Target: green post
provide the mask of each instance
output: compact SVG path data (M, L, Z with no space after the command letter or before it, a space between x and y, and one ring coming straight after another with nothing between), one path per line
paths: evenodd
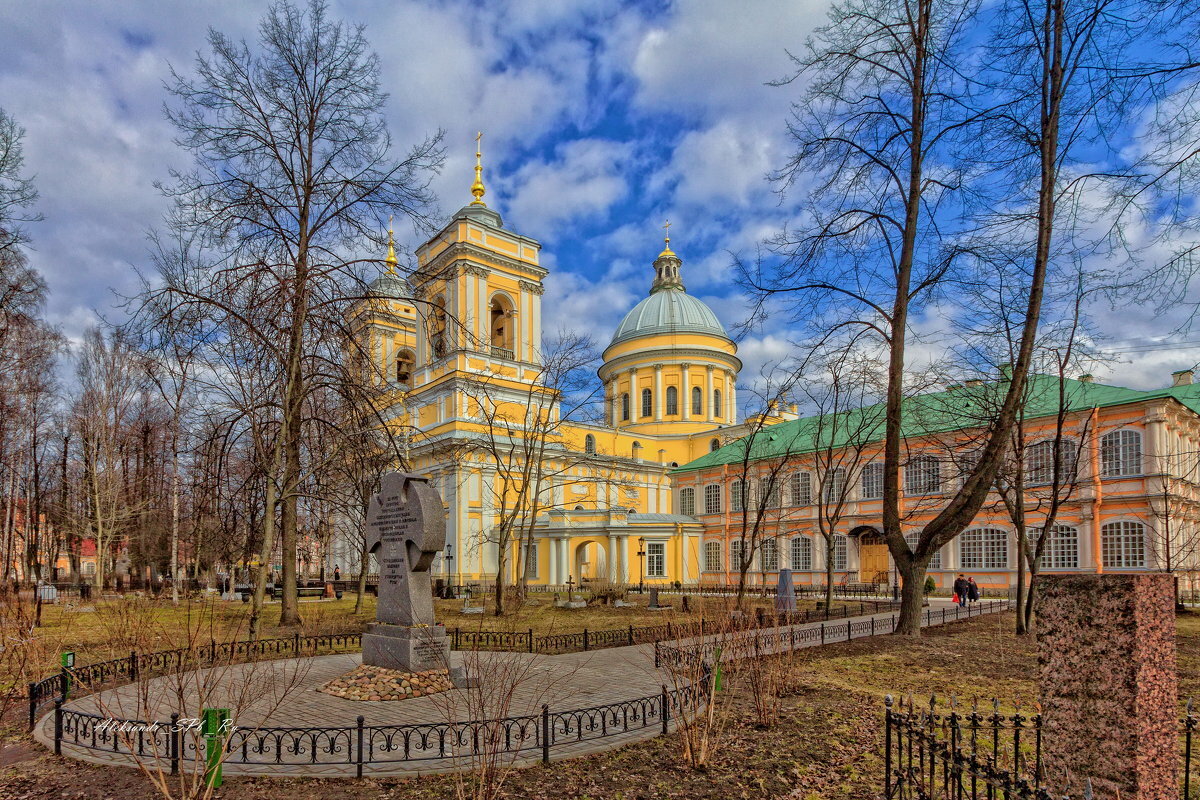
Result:
M722 648L719 647L714 649L714 660L713 691L715 693L723 690L723 673L721 664Z
M75 653L72 651L63 651L60 656L61 671L62 677L61 690L60 694L65 700L69 695L71 680L71 671L75 664Z
M206 758L205 779L205 785L210 788L219 788L222 784L222 755L224 740L230 717L230 709L218 708L207 708L202 711L202 733L205 739L205 754Z

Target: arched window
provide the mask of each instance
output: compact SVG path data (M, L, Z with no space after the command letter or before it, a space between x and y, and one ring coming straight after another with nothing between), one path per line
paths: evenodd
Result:
M943 568L942 554L940 549L932 555L928 568L930 570L938 570ZM904 535L909 548L915 552L919 544L920 536L920 532L912 532Z
M759 550L760 568L763 572L777 572L779 569L779 562L778 541L773 537L766 538L761 542Z
M596 441L594 435L588 434L585 438L585 454L590 455L594 455L596 452Z
M1042 570L1077 569L1079 565L1078 546L1078 533L1076 528L1065 525L1055 525L1050 530L1050 537L1041 547L1041 559L1040 566ZM1030 530L1030 547L1036 554L1043 530L1035 528Z
M910 459L905 468L905 492L910 495L920 495L935 494L941 490L941 462L936 456L928 455L919 455Z
M1104 524L1101 530L1103 566L1107 569L1137 569L1146 567L1145 527L1140 523L1133 521L1122 521Z
M731 571L740 572L744 566L748 566L748 561L745 557L745 551L744 542L739 538L731 541L729 545L729 567Z
M666 391L666 415L678 415L678 390L673 386L669 386Z
M1101 472L1104 477L1132 476L1142 474L1142 443L1140 431L1125 429L1106 434L1101 439Z
M512 358L514 347L513 325L515 313L510 300L505 295L497 294L492 297L489 306L489 331L492 354L498 356Z
M832 557L832 568L836 571L846 571L848 568L848 536L839 534L834 537Z
M699 417L702 413L702 392L701 388L697 386L692 388L691 395L691 414Z
M719 389L714 389L713 394L713 403L712 416L715 418L720 418L723 416L721 412L721 393Z
M835 506L844 502L846 498L846 472L844 468L838 467L828 471L823 477L822 490L824 504Z
M680 490L679 499L679 513L686 516L695 516L695 492L694 488L687 487Z
M446 333L447 319L445 308L445 300L443 296L437 296L432 303L430 325L430 345L433 358L441 358L447 353Z
M1025 481L1031 485L1055 483L1055 446L1053 440L1046 440L1027 447L1024 454L1025 470ZM1058 444L1058 465L1059 473L1056 483L1061 486L1071 483L1075 476L1077 449L1076 443L1069 439L1061 439Z
M962 569L1006 569L1009 563L1008 544L1008 534L1004 530L992 528L980 528L964 532L960 538L960 556Z
M395 375L396 383L401 387L405 389L411 388L412 374L415 363L415 359L413 353L408 350L401 350L396 357L396 371Z
M721 513L722 509L721 498L722 496L720 484L710 484L705 487L704 494L704 514L714 514Z
M799 535L791 538L790 549L790 563L792 571L812 571L812 539L805 535Z
M883 479L884 465L880 462L872 462L863 467L861 475L860 495L862 500L871 500L883 498Z
M715 438L710 441L710 452L714 452L720 448L720 440Z
M704 570L708 572L719 572L722 568L722 543L719 541L706 541L704 547Z
M653 411L653 402L652 391L648 388L642 390L641 397L641 417L648 417L652 415Z
M621 397L621 417L623 421L628 421L630 418L630 397L628 393L623 393Z
M747 497L747 482L740 479L735 479L730 486L730 508L731 512L740 512L744 510Z
M807 506L812 504L811 478L811 474L807 472L797 472L792 474L790 481L790 504L793 506Z

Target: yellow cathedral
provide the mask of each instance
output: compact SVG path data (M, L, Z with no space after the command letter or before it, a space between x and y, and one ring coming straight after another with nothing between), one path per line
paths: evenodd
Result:
M603 413L585 421L560 418L562 400L542 337L542 300L548 271L539 264L540 243L504 227L501 215L486 204L478 152L472 201L416 251L417 263L408 280L396 273L395 251L389 242L387 271L370 284L368 296L349 311L353 330L376 363L388 401L384 416L401 429L411 470L430 476L447 509L446 547L432 574L458 584L494 582L503 546L506 585L524 576L527 583L556 586L601 581L630 584L695 584L699 581L702 524L678 508L668 471L716 448L738 433L737 376L741 367L736 347L711 309L684 289L681 258L667 244L654 260L648 295L625 315L602 354L595 395L603 398Z

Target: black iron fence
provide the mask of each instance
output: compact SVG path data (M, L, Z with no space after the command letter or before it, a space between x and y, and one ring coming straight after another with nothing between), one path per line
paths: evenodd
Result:
M1041 714L1001 714L998 701L993 700L990 708L981 709L977 703L961 707L952 699L940 706L935 696L919 706L911 696L896 700L890 695L885 699L884 792L885 800L931 800L936 797L969 800L1001 798L1008 800L1072 800L1057 787L1051 785L1054 776L1047 776L1043 756L1043 720ZM1180 744L1181 752L1180 798L1194 800L1193 785L1200 785L1193 775L1193 739L1200 717L1191 711L1191 702L1181 724Z

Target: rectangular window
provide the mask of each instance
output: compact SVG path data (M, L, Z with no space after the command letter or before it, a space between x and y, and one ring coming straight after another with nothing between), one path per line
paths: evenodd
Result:
M665 543L647 543L646 547L647 569L647 577L654 578L666 578L666 570Z
M837 505L845 500L846 474L843 468L839 467L829 471L825 474L822 489L823 500L828 505Z
M807 472L797 472L792 474L790 482L790 501L792 506L808 506L812 504L811 480L811 474Z
M706 485L704 492L704 510L706 514L714 514L721 513L722 509L721 504L721 486L717 484Z
M1142 474L1141 434L1137 431L1125 429L1107 434L1101 438L1101 464L1102 474L1107 477L1133 476Z
M1040 567L1045 570L1078 569L1079 564L1078 549L1078 533L1074 527L1063 525L1055 525L1051 530L1050 537L1043 546ZM1041 529L1029 529L1029 547L1036 552L1041 534Z
M1131 569L1144 568L1146 564L1145 529L1141 523L1133 521L1124 521L1102 525L1102 559L1105 568L1120 569Z
M782 504L782 480L776 475L759 480L759 496L767 498L763 510L770 510L780 508Z
M878 461L864 465L861 475L861 499L866 500L882 499L883 495L884 465Z
M1008 565L1008 534L1004 530L987 528L967 531L960 536L961 569L1006 569Z
M911 458L905 468L905 493L915 496L933 494L941 491L941 462L937 457L924 455Z
M731 512L742 512L745 506L747 482L739 479L733 481L730 487L730 508Z
M705 543L704 551L705 557L704 570L708 572L720 572L722 569L722 543L719 541L709 541Z
M812 540L809 536L799 535L792 538L790 545L790 553L791 569L794 571L811 571L812 567Z
M730 572L740 572L743 566L744 542L739 538L730 542L729 549L730 556L729 563Z

